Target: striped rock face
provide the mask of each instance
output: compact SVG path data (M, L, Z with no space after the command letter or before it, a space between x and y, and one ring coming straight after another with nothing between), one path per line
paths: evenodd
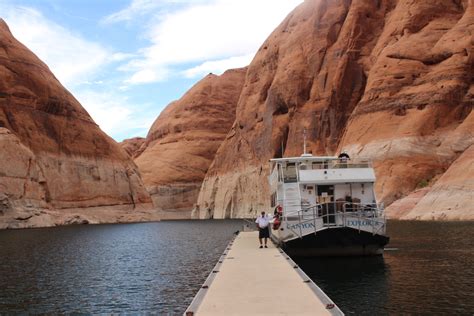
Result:
M264 42L248 69L247 76L237 105L235 121L205 177L193 215L198 218L230 218L254 216L269 207L267 180L268 158L301 155L303 146L303 129L308 130L309 148L313 154L335 154L344 148L353 156L375 159L378 198L388 204L407 195L423 183L432 185L474 141L472 114L474 88L472 83L473 63L474 2L469 0L461 1L435 0L426 1L390 0L365 1L328 0L307 0L293 11ZM457 212L451 212L446 205L457 203L452 199L436 205L424 204L414 217L421 218L418 212L431 212L432 207L440 207L434 218L457 219L462 212L464 218L474 218L474 211L463 202ZM457 194L455 199L468 200L469 194ZM393 210L392 217L400 217L402 213ZM459 178L465 187L469 187L464 178Z
M13 37L5 23L0 19L0 228L14 228L61 225L71 223L83 223L114 222L157 218L152 212L152 202L142 182L136 166L124 151L96 125L89 115L79 103L59 82L44 63Z

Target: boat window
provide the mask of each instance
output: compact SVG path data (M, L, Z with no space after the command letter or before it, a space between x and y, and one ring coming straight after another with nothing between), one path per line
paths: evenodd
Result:
M295 163L289 163L285 166L287 167L283 169L284 182L286 183L291 182L297 182L297 171Z
M276 192L272 194L271 197L271 207L274 208L276 206L277 202L277 196Z

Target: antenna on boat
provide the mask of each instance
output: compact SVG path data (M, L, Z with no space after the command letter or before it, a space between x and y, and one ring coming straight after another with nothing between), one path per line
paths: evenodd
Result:
M312 157L312 154L311 153L307 153L306 136L307 136L306 133L306 128L304 128L303 134L304 138L303 147L304 145L303 150L303 155L302 153L301 157Z

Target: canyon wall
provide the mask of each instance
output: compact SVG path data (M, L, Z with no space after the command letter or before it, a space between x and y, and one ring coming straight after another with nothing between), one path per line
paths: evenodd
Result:
M146 148L145 143L146 138L140 137L133 137L135 138L126 139L119 143L119 144L126 152L130 157L135 158L139 156L145 149Z
M468 147L454 161L444 173L439 172L434 178L422 181L423 188L417 188L411 193L396 201L386 209L387 216L391 218L433 220L470 220L474 219L473 213L474 207L474 145L472 145L474 137L474 112L472 112L455 131L450 133L448 141L443 146L443 154L447 153L453 155L453 152L460 152L459 147L464 148L466 143ZM464 139L464 143L459 141Z
M247 76L237 105L235 121L219 149L204 179L193 214L193 218L229 218L252 217L269 207L267 180L269 158L300 155L302 151L303 129L308 131L309 147L313 154L334 154L344 149L354 156L374 159L377 178L376 193L381 200L388 204L409 194L425 181L439 181L413 211L414 217L423 219L422 212L429 213L436 203L432 196L446 189L470 157L468 149L474 142L472 121L469 117L474 103L473 72L473 1L431 0L427 1L391 0L364 1L360 0L308 0L293 10L262 45L248 68ZM460 213L468 214L462 217L474 219L474 209L467 203L462 202L454 213L445 206L456 202L452 200L437 204L440 209L428 218L458 219ZM455 199L469 200L469 189L458 193ZM461 159L452 171L447 168L457 159ZM394 217L400 217L398 212L388 212ZM440 175L447 170L446 177Z
M153 124L144 143L140 148L135 161L139 168L146 186L155 204L159 209L162 218L183 219L190 218L192 209L197 200L202 181L214 158L215 153L225 137L235 119L235 110L246 74L246 68L229 70L220 76L210 74L196 84L180 99L168 105Z
M48 226L78 223L90 223L135 221L157 219L157 215L151 211L152 202L143 184L136 166L118 144L101 131L81 105L59 82L44 63L13 37L4 21L0 19L0 228L14 228Z
M449 1L399 1L397 5L386 19L384 29L370 55L371 60L365 92L351 116L340 146L355 155L369 157L374 160L378 178L377 187L378 196L388 204L406 195L415 189L421 181L427 181L443 173L457 157L473 143L474 122L467 118L473 108L474 86L472 82L474 57L472 49L474 25L473 2Z

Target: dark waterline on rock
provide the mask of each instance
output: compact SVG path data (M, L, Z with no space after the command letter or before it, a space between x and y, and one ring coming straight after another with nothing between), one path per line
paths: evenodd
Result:
M7 231L0 231L0 313L13 313L24 312L37 314L80 313L182 313L190 303L236 230L243 226L240 220L224 221L173 221L153 223L60 227L56 228Z
M241 229L242 221L171 221L155 223L82 226L10 231L0 231L0 313L108 313L163 313L178 314L184 312L236 230ZM473 223L405 222L391 221L387 227L391 240L384 257L306 259L297 261L305 271L338 305L347 314L363 315L406 314L473 314L474 300L472 289L474 282L474 236Z

